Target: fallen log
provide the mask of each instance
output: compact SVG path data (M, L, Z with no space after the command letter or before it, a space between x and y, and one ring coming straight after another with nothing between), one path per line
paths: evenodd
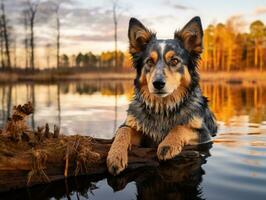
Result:
M56 125L52 132L47 123L45 127L38 127L37 130L31 130L27 125L27 117L34 112L30 102L22 106L14 106L12 117L7 122L4 128L0 132L0 192L6 191L13 189L36 185L37 184L49 183L53 181L70 177L84 175L107 175L106 160L107 153L113 140L100 139L79 135L69 136L61 135L60 130ZM156 149L150 148L145 148L133 147L129 153L129 162L126 172L135 170L139 168L148 166L155 167L159 167L159 162L156 157ZM199 157L200 153L192 148L188 146L179 156L180 158Z

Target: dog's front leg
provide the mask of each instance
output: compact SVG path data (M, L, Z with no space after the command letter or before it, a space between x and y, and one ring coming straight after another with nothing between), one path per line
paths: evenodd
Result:
M188 144L194 144L198 142L198 133L189 127L185 126L178 126L174 128L173 128L159 145L157 151L157 155L160 161L161 160L168 160L173 158L181 152L183 147Z
M141 142L140 141L140 135L133 129L129 127L125 126L119 128L116 133L115 138L108 153L107 158L107 167L109 172L114 175L117 175L127 167L128 159L128 150L130 147L132 143L136 145Z

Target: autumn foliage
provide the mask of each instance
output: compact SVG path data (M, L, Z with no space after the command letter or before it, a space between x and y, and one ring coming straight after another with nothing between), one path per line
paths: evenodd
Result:
M261 71L266 69L265 65L266 63L266 27L263 22L258 20L251 23L247 32L243 32L243 26L238 18L230 18L225 24L221 23L213 24L209 25L204 31L204 49L200 65L201 71L234 71L259 70ZM61 66L81 66L85 67L94 66L98 68L106 68L113 69L115 62L115 55L114 51L107 51L95 56L92 52L85 54L80 53L76 55L72 55L69 59L67 55L63 55L61 61ZM118 64L119 68L130 68L131 66L130 56L128 52L118 51Z
M204 42L204 52L202 58L201 69L205 71L221 71L244 70L248 70L252 69L261 70L265 70L266 56L266 26L259 20L255 21L250 24L248 33L243 33L235 19L231 18L225 24L219 23L215 25L210 25L205 29Z

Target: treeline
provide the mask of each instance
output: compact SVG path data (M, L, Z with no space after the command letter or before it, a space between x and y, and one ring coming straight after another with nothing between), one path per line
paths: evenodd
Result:
M97 54L90 52L71 55L62 54L61 27L61 21L59 13L63 3L69 1L59 0L48 1L33 0L21 1L21 13L18 13L19 17L19 23L20 29L17 29L16 24L13 24L9 14L5 8L5 1L0 1L0 69L4 70L19 69L24 69L33 71L40 68L40 64L36 57L35 48L40 47L46 50L46 64L44 59L41 65L47 68L62 68L66 69L72 67L84 68L93 70L96 69L113 70L130 68L131 64L130 57L128 52L117 51L116 47L113 51L108 51ZM226 23L210 24L204 31L204 51L200 65L202 71L222 71L245 70L255 69L256 70L266 70L266 26L263 22L258 20L251 23L247 32L243 32L232 17ZM56 37L44 46L41 46L36 39L35 27L38 22L36 19L37 14L44 19L42 23L46 23L48 17L52 17L56 21L53 27ZM20 58L17 63L17 46L19 46L20 52ZM20 36L19 41L16 38L16 34ZM56 55L51 55L54 50ZM54 44L50 43L54 40Z
M237 25L233 21L229 20L224 24L220 23L216 25L210 25L205 29L204 34L204 52L202 58L201 69L205 71L221 71L244 70L248 70L252 69L261 71L266 69L266 27L263 22L258 20L251 23L249 27L249 33L241 33Z
M69 56L65 54L61 55L60 57L60 61L59 66L63 68L70 67L80 67L101 68L106 68L115 69L116 65L115 59L116 60L117 58L117 67L118 69L125 68L129 68L130 66L130 57L128 53L120 51L119 52L118 50L116 55L115 51L106 51L98 55L91 52L85 53L78 53L77 55L73 55Z

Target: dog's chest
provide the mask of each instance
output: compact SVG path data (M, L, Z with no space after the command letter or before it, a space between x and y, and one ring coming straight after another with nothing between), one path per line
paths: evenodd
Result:
M181 124L184 122L182 118L180 113L177 111L161 112L157 113L147 107L139 102L132 102L129 107L128 112L129 115L133 117L136 121L137 127L138 127L138 131L140 131L152 138L154 141L159 142L168 134L170 130L176 126Z

